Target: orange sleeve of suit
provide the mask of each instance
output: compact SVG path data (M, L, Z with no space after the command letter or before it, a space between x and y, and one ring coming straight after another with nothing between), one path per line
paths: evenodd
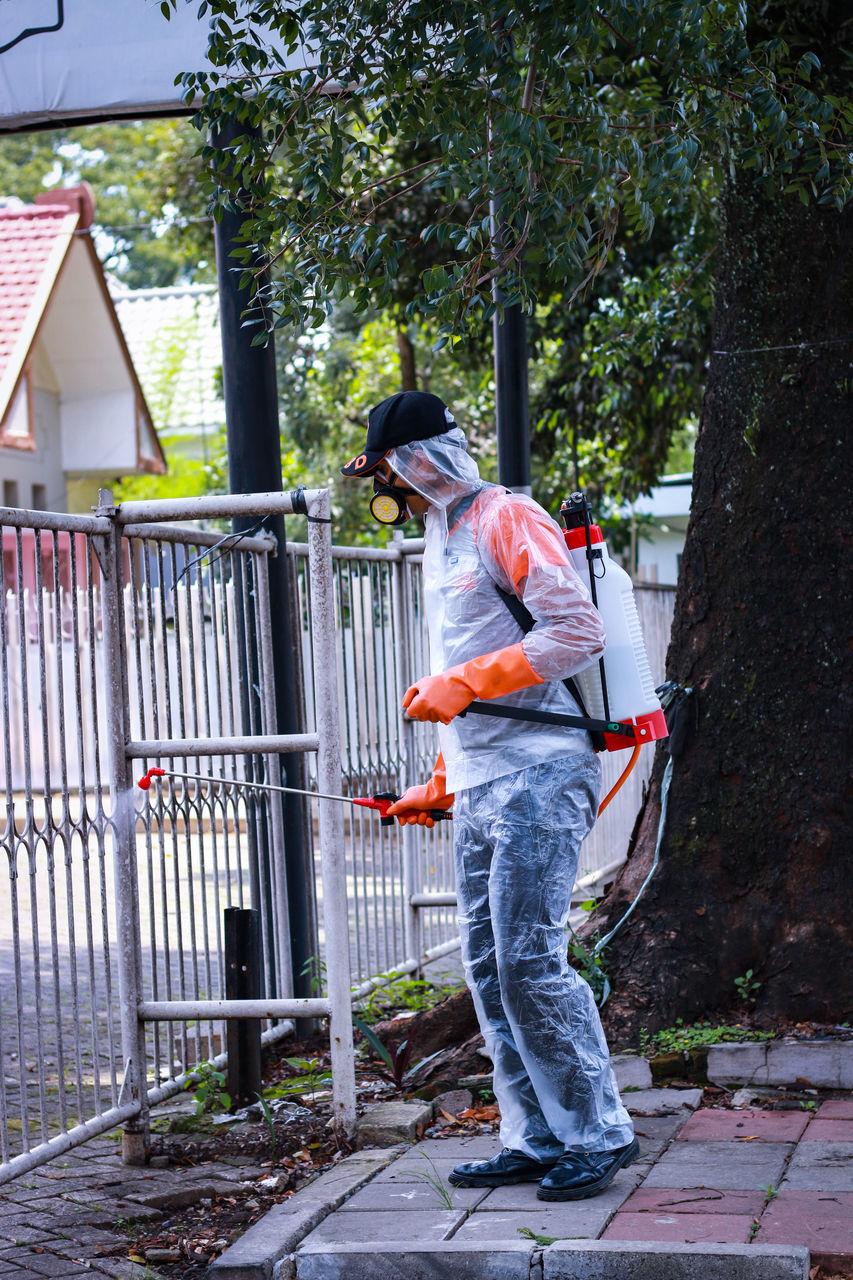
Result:
M519 597L536 623L522 642L525 656L537 675L543 680L566 679L598 659L604 651L605 636L602 620L592 603L589 591L573 566L560 529L554 520L531 499L522 495L509 494L484 506L479 515L476 537L479 552L492 577L505 590Z

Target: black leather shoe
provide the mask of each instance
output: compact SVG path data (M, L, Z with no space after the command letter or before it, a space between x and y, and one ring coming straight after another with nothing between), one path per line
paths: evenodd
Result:
M461 1164L453 1169L448 1178L450 1185L464 1187L492 1187L531 1181L539 1181L546 1172L554 1167L555 1162L539 1162L517 1151L505 1147L499 1154L489 1160L474 1161Z
M608 1186L619 1169L632 1163L639 1156L639 1143L635 1137L630 1144L614 1150L599 1152L566 1152L544 1177L537 1193L537 1198L548 1201L576 1200L596 1195Z

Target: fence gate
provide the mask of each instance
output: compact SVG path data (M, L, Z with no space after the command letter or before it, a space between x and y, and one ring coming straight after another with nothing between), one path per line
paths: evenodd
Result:
M0 1183L121 1122L125 1160L143 1159L149 1106L180 1090L197 1062L222 1059L225 1017L265 1018L267 1041L286 1032L295 1016L331 1018L334 1114L348 1128L355 1118L341 806L320 802L319 825L328 996L312 1000L292 999L280 805L251 784L280 780L280 752L315 751L319 791L341 792L333 601L329 525L309 524L311 663L317 710L313 734L275 735L269 672L273 639L266 589L272 538L222 537L161 523L293 511L290 495L274 494L114 505L106 492L92 518L1 509L3 559L0 586L0 676L7 815L2 835L9 908L0 941ZM265 996L257 1002L226 1002L221 911L231 905L261 906ZM172 777L146 794L134 784L150 764L218 781ZM311 515L328 515L326 491L304 493ZM260 696L245 706L246 676Z

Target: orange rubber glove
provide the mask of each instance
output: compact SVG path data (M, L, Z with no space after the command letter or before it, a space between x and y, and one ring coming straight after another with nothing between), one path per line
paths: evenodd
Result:
M427 783L408 788L397 802L390 806L387 812L389 816L396 817L401 825L420 825L430 827L435 827L435 821L428 812L434 809L451 810L454 800L454 794L447 795L445 788L446 772L442 754L440 753L431 778Z
M437 675L423 678L405 692L402 704L409 718L447 724L477 698L489 699L512 693L545 682L531 666L525 655L522 642L476 658Z

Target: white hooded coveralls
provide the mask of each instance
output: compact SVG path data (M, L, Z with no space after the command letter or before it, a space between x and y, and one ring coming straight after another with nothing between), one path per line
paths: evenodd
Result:
M627 1145L634 1135L630 1119L620 1102L598 1013L588 984L568 965L565 929L581 843L596 815L601 771L585 731L522 721L487 718L471 713L438 726L448 793L455 792L454 825L459 919L465 969L488 1050L494 1062L494 1089L502 1114L502 1144L546 1162L569 1150L608 1150ZM595 661L605 647L602 622L570 560L559 527L535 501L481 481L462 432L456 427L442 435L394 448L387 458L396 475L431 503L426 519L423 571L432 674L523 641L524 657L544 682L494 700L515 706L577 714L579 709L561 681ZM497 591L496 583L522 600L536 623L526 637Z

